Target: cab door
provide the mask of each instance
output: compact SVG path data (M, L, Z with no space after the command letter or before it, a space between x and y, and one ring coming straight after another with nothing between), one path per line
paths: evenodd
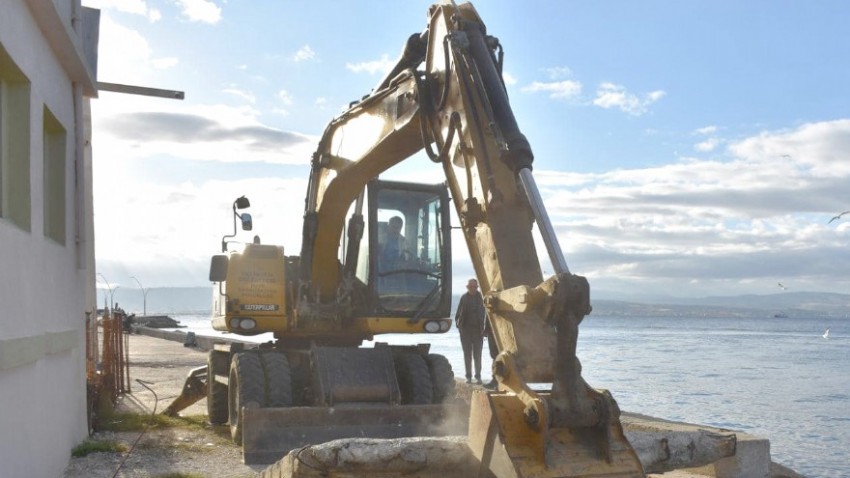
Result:
M450 315L451 289L451 243L449 205L446 184L425 185L421 184L374 180L368 184L368 285L372 299L371 307L376 316L389 316L419 318L442 318Z

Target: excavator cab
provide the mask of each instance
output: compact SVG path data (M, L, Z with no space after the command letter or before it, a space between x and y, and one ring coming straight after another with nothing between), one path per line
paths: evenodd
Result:
M444 184L431 185L375 180L368 185L368 233L359 250L357 278L368 286L370 299L366 305L374 317L406 317L414 320L446 317L450 315L451 297L451 250L448 194ZM446 329L429 332L445 332L449 327L449 322L430 322L431 326Z

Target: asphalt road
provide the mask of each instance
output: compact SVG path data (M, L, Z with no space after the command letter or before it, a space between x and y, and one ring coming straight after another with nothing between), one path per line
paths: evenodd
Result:
M120 397L117 404L117 412L153 413L155 407L156 413L160 413L180 394L187 376L192 369L207 365L207 352L199 347L185 347L182 341L166 340L139 334L130 334L129 341L130 382L131 393ZM186 415L206 415L206 401L202 399L180 413ZM180 339L182 334L170 332L176 338ZM138 383L138 379L142 381L152 392Z

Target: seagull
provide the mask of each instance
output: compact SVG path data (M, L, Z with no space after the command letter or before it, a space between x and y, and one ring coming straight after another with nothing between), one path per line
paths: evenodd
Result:
M777 285L784 290L787 290L787 287L785 286L780 282L778 282Z
M831 218L828 222L828 224L832 223L834 221L838 220L843 216L846 214L850 213L850 210L842 212L841 213Z
M829 339L829 334L830 330L831 329L827 328L822 336L825 339Z

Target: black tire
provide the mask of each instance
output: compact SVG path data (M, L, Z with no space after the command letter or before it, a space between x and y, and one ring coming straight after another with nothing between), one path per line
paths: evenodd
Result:
M292 396L291 373L290 367L287 358L283 353L275 352L268 352L261 354L264 367L265 381L265 407L288 407L292 406L293 400Z
M226 361L228 353L214 350L209 352L207 376L208 383L207 398L207 409L209 422L214 425L222 425L227 423L228 419L228 386L216 380L216 374L222 375L229 372L226 364L222 370L221 363L223 358Z
M262 407L265 393L263 368L258 354L247 352L234 355L230 368L228 394L228 415L232 439L238 445L242 445L242 420L241 411L242 407Z
M401 404L429 404L433 403L433 390L430 373L425 359L419 354L402 354L395 357L395 365L401 396Z
M453 370L449 361L445 356L437 354L429 354L426 359L428 366L432 383L433 393L433 403L440 403L455 396L455 379Z

